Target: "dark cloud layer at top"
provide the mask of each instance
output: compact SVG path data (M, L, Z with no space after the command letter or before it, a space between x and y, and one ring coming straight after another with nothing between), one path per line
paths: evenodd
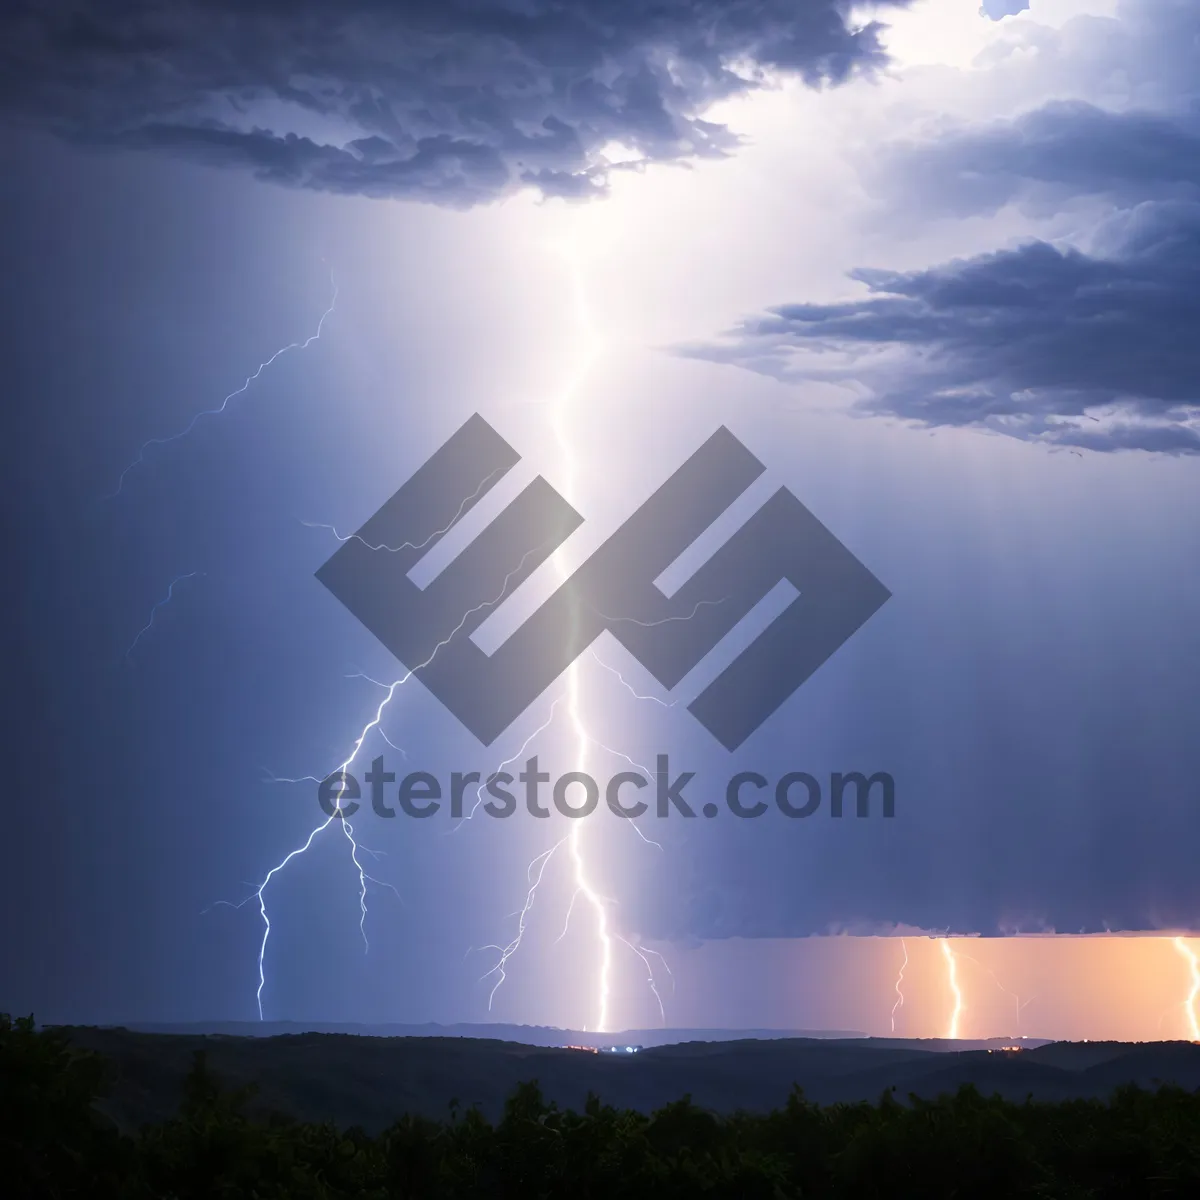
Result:
M813 85L837 82L883 61L878 25L852 26L842 0L656 0L322 0L122 0L88 8L61 0L19 0L0 9L0 113L94 145L137 147L250 170L266 180L334 192L415 198L459 207L484 202L525 184L547 195L588 196L605 188L604 147L619 142L644 161L675 162L728 153L737 138L702 115L714 101L754 86L764 71L794 73ZM281 127L280 106L345 130L345 138L321 138Z

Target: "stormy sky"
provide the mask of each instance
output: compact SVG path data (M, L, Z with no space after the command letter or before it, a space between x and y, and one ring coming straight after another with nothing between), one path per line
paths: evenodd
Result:
M854 8L833 0L8 4L0 16L9 807L0 879L12 919L1 955L7 1006L51 1019L595 1020L601 907L612 942L609 1020L615 1027L661 1020L647 970L657 969L668 1018L695 1024L887 1024L893 942L875 962L839 967L822 934L1076 934L1191 929L1200 922L1200 11L1186 0L917 0ZM687 709L720 667L747 649L781 610L757 607L713 657L668 689L611 632L578 658L575 690L559 677L487 748L417 681L315 576L321 565L473 414L478 412L520 459L425 564L427 582L540 474L580 515L559 565L573 571L722 425L760 462L763 474L714 527L706 555L786 487L886 588L890 598L732 752ZM556 775L585 763L602 780L668 755L690 798L724 803L725 780L883 771L895 780L895 813L648 818L636 824L600 812L577 824L584 858L575 860L569 820L380 814L325 828L262 892L259 886L324 821L315 783L345 761L389 694L355 759L397 774L491 771L535 754ZM548 560L470 636L490 654L555 592ZM1069 1029L1067 998L1042 1021Z
M878 185L899 204L930 219L967 219L1017 209L1035 218L1028 235L992 249L898 272L859 264L849 274L861 294L831 303L799 299L748 318L708 354L784 378L804 378L809 370L868 389L857 407L934 427L975 426L1045 443L1103 451L1129 449L1191 454L1200 449L1197 413L1200 360L1192 333L1200 316L1195 285L1200 262L1200 90L1194 68L1200 39L1200 14L1193 5L1163 2L1119 6L1123 38L1118 44L1109 30L1054 43L1019 32L992 69L1018 77L1030 69L1022 50L1033 49L1034 74L1053 79L1094 70L1077 94L1057 94L1000 119L957 122L887 148ZM1036 222L1070 211L1072 228L1038 235ZM806 356L842 351L849 361L829 369Z

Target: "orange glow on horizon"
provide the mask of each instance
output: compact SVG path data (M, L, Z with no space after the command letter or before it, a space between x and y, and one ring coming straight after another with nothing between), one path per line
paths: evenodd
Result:
M717 939L690 946L666 943L675 985L666 1006L671 1027L836 1031L870 1036L921 1039L994 1040L996 1046L1018 1044L1023 1040L1155 1042L1188 1040L1200 1043L1200 932L1170 930L1154 934L1030 934L990 938L933 934L906 927L891 934L826 936L791 939ZM633 1029L660 1023L658 1009L630 984L620 984L614 1003ZM737 988L714 987L713 980L738 980Z

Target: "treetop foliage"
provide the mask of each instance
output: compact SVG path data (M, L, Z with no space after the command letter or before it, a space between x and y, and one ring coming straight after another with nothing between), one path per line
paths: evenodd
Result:
M1200 1195L1200 1095L1175 1088L1119 1090L1107 1101L1015 1104L968 1087L933 1102L886 1092L877 1104L813 1105L797 1086L782 1110L717 1117L683 1098L651 1114L612 1108L593 1095L578 1114L548 1103L533 1080L516 1088L496 1124L453 1101L443 1122L403 1115L379 1136L253 1112L253 1088L223 1088L198 1051L173 1119L129 1133L103 1114L113 1072L103 1057L72 1047L66 1033L0 1014L0 1174L5 1194L25 1198L119 1200L515 1200L683 1199L778 1200L817 1197L891 1200L1005 1197L1194 1197Z

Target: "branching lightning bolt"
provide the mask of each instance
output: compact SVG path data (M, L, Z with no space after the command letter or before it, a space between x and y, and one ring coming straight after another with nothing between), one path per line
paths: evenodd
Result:
M1193 1042L1200 1042L1200 1020L1197 1013L1197 999L1200 995L1200 960L1195 952L1180 935L1173 939L1174 948L1188 961L1190 972L1190 991L1184 1004L1188 1022L1190 1037Z
M902 937L901 942L904 957L895 984L896 1000L891 1011L891 1032L895 1033L897 1011L904 1005L904 997L901 985L903 981L905 970L909 963L906 942Z
M489 947L500 954L500 962L487 975L498 972L498 978L489 996L489 1012L496 992L505 979L504 967L520 947L525 931L525 920L550 859L565 842L570 860L573 889L558 942L567 934L577 901L582 898L593 916L598 950L596 969L595 1024L590 1027L597 1033L609 1030L614 940L624 943L646 966L652 993L664 1013L662 1000L647 953L653 953L635 945L610 928L608 907L612 902L600 894L593 884L586 856L582 820L572 820L568 835L532 861L530 871L537 866L513 940L505 946ZM602 344L592 319L585 292L582 269L575 244L564 247L577 326L580 331L582 345L577 367L554 408L553 430L565 469L565 490L569 496L573 490L577 461L564 425L574 399L601 352ZM586 773L589 744L637 764L625 754L605 746L589 733L583 712L578 659L566 671L566 704L574 739L573 770ZM552 556L559 579L565 583L569 570L560 550ZM621 683L636 696L623 677L597 657L602 666L616 674ZM635 822L631 822L643 840L661 849L659 844L648 839Z
M622 760L637 770L640 774L648 779L654 777L654 773L622 751L609 746L593 738L592 742L597 748ZM662 847L660 843L648 837L634 818L628 818L627 823L644 843L662 851Z
M266 874L250 899L257 898L264 929L258 956L259 981L256 996L260 1020L263 1020L262 995L265 985L265 955L271 931L271 925L265 902L265 892L272 880L294 859L307 852L318 835L336 820L340 820L343 833L351 847L351 859L359 878L360 929L365 949L369 948L365 927L367 882L380 882L367 874L358 857L360 847L354 836L353 827L338 805L325 820L313 828L303 844L290 852ZM507 574L497 596L467 610L452 630L436 644L426 659L389 685L372 718L362 729L346 759L331 775L338 778L350 770L370 733L379 728L386 708L398 690L416 674L431 664L436 656L463 628L473 615L499 603L506 597L511 580L521 572L529 558L543 549L544 544L527 552L516 566Z
M114 498L122 492L127 477L133 470L144 462L148 451L180 440L188 436L203 418L217 416L225 412L232 401L246 392L265 370L284 354L292 350L302 350L319 340L325 323L334 310L338 293L338 288L331 272L330 279L332 294L330 302L320 319L315 332L303 341L293 342L278 349L268 358L259 364L256 370L245 379L242 385L226 396L218 407L197 413L183 430L176 434L166 437L149 439L141 447L136 458L121 472L116 489L110 498Z
M533 904L547 864L566 839L560 840L529 863L527 870L527 883L529 884L524 905L518 916L518 927L516 935L507 945L502 947L496 944L489 944L479 948L483 950L496 950L500 955L499 962L481 978L485 980L495 974L496 981L489 994L488 1007L490 1013L496 991L507 978L505 968L510 958L519 949L524 936L527 916Z
M727 596L717 599L701 599L695 603L690 613L684 614L677 614L651 621L644 621L636 618L610 615L602 612L598 609L593 610L607 622L614 623L627 622L645 628L651 628L678 621L690 621L702 607L718 605L725 602Z
M476 500L491 481L499 474L503 473L505 468L499 468L483 479L474 492L463 500L454 516L446 526L433 532L420 542L407 542L397 546L369 543L357 533L342 536L333 524L301 521L305 527L330 531L339 543L357 541L370 550L376 552L398 553L407 550L418 550L425 549L437 538L447 533L459 520L468 506Z
M1030 997L1023 1002L1018 994L1006 987L996 974L994 970L978 959L959 951L959 956L976 965L986 972L1001 991L1015 1000L1017 1027L1014 1032L1020 1033L1021 1014L1024 1009L1035 997Z
M954 999L954 1006L946 1035L948 1039L957 1040L960 1036L960 1023L964 1009L963 998L958 979L956 955L947 939L940 939L942 953L946 962L948 983Z
M666 701L658 697L640 694L623 676L618 670L607 663L597 655L593 648L591 652L592 656L602 668L614 675L625 689L637 700L653 702L667 708L675 707L677 701Z
M491 1012L496 992L507 977L504 968L520 947L525 933L525 920L533 903L546 866L553 854L567 839L564 838L530 863L527 872L527 880L530 884L524 907L514 915L518 917L518 929L515 937L507 945L489 944L477 948L481 950L492 950L501 956L497 962L480 980L486 980L497 973L497 980L489 994L487 1011ZM553 703L547 719L526 738L519 749L501 763L493 775L497 774L520 759L533 741L552 724L559 704L567 697L560 695ZM575 905L581 890L577 883L565 914L563 928L554 944L561 942L567 934ZM481 804L486 780L477 789L475 803L470 811L459 823L451 828L452 833L473 817ZM648 777L651 773L622 752L613 749L596 742L597 746L623 759ZM637 955L653 954L659 958L674 984L669 965L660 953L641 947L635 947L627 942ZM629 824L643 841L662 851L661 844L647 837L635 820L630 820ZM646 962L651 981L651 989L662 1010L662 1000L656 989L652 967ZM528 879L535 865L539 868L536 879Z
M660 1017L665 1025L666 1020L664 1003L657 987L657 982L646 951L642 948L620 935L616 935L643 963L647 971L647 983L659 1007Z
M574 888L564 927L565 934L576 900L582 897L594 917L598 949L595 1030L604 1032L609 1026L613 941L623 942L647 969L650 987L665 1021L665 1011L649 955L659 957L670 976L670 968L658 953L637 945L609 929L608 902L593 886L586 858L581 821L575 820L568 834L529 862L525 902L518 915L516 934L508 944L479 947L497 952L499 960L483 978L496 977L488 1001L490 1011L496 992L506 979L506 965L522 944L529 914L550 861L564 844L568 849ZM358 851L370 852L355 839L353 825L339 809L311 830L306 839L271 868L244 903L257 898L264 931L258 953L258 984L256 996L260 1020L263 1016L262 999L266 981L265 962L271 929L265 894L270 884L294 859L307 852L319 835L334 821L339 819L359 881L360 930L365 949L368 945L365 929L367 882L381 883L364 870ZM555 411L554 432L568 472L568 492L574 480L576 462L563 426L565 411L599 354L600 343L590 319L577 255L568 255L576 315L585 343L577 371ZM383 714L399 687L432 662L435 655L462 629L473 614L506 598L510 581L540 547L526 555L506 578L498 597L468 611L425 661L390 684L369 680L386 691L373 716L362 729L343 763L331 775L336 778L350 771L370 733L381 729ZM581 706L578 664L568 667L566 695L555 702L545 723L526 739L521 749L500 768L515 760L552 721L559 701L565 698L575 739L575 770L585 770L589 742L596 741L588 733ZM286 349L303 348L319 336L326 317L334 310L332 302L313 337L277 352L217 409L199 415L178 437L186 436L202 416L219 413ZM368 545L370 549L387 552L423 548L447 529L435 530L424 542L402 546ZM334 526L303 522L310 527L328 529L338 541L363 540L358 534L342 535ZM474 494L465 498L447 530L490 482L490 477L482 481ZM552 555L560 578L565 581L568 571L559 551ZM120 480L144 458L146 451L160 441L148 442ZM476 802L466 820L473 816L482 801L482 784L476 795Z
M153 605L146 623L138 632L126 650L124 657L129 660L133 651L145 634L151 629L157 612L171 601L176 586L184 580L199 577L202 572L189 572L175 577L171 582L165 596Z
M534 730L530 734L513 754L501 762L494 772L481 782L476 791L475 802L469 813L447 832L452 833L460 829L465 822L473 819L478 809L483 803L483 792L489 781L504 771L504 768L517 762L536 738L552 724L557 708L563 697L559 696L552 704L550 711L545 721Z

